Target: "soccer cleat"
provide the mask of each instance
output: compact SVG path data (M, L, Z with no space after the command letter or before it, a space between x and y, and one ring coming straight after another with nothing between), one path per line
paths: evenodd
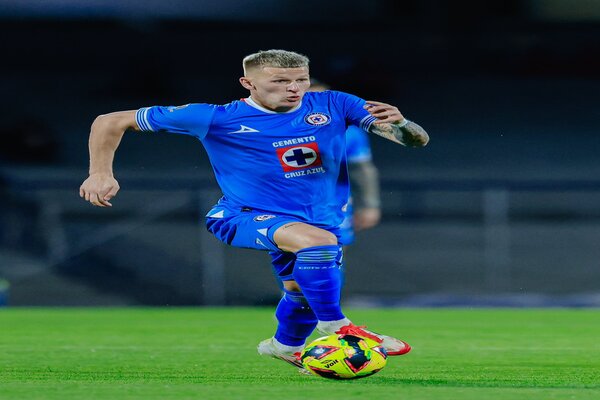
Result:
M265 355L270 356L274 358L282 360L298 368L307 372L304 368L301 361L300 356L300 352L292 353L286 353L276 348L273 342L273 338L269 338L260 342L257 348L259 355Z
M403 341L390 336L378 334L374 332L364 329L366 326L357 326L351 323L351 324L344 326L334 333L339 334L347 334L356 336L369 338L381 344L389 356L393 356L402 355L408 353L411 349L410 345Z

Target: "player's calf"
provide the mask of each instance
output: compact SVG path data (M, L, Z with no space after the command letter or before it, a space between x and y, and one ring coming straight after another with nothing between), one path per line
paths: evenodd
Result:
M308 336L312 333L316 326L318 321L313 311L305 298L301 292L296 292L284 289L284 293L277 307L275 315L278 321L278 326L274 337L278 342L286 345L292 347L302 348Z

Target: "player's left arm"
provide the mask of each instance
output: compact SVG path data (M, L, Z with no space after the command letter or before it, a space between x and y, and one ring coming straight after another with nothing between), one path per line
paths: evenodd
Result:
M371 160L353 161L352 163L349 159L348 165L349 175L351 186L354 212L353 216L354 230L359 231L371 228L377 225L381 218L381 214L380 187L377 169Z
M368 101L364 108L374 117L378 119L370 125L369 132L383 137L394 142L407 146L418 147L425 146L429 141L429 137L426 131L419 125L405 118L400 112L397 107L384 103L373 101Z

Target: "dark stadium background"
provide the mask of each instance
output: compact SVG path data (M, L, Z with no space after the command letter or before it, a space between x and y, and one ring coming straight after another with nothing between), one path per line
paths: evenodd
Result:
M247 95L238 83L243 56L261 49L284 48L309 55L312 74L336 89L395 104L409 118L421 123L430 133L431 143L426 149L404 149L377 137L372 138L373 155L382 175L383 223L373 230L359 234L357 244L347 251L346 301L354 305L600 305L600 2L591 0L468 1L418 0L326 1L236 0L208 1L63 1L0 0L0 191L0 302L12 305L132 305L273 304L279 296L265 253L226 248L205 232L200 220L218 195L204 150L194 139L182 136L127 134L117 154L115 170L122 189L111 210L96 210L78 198L78 187L87 174L87 140L91 121L101 113L157 104L175 105L193 102L224 103Z

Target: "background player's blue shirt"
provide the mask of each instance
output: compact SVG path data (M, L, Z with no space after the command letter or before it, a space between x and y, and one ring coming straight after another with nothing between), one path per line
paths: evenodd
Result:
M371 150L368 137L366 131L357 126L351 125L346 129L346 154L344 163L355 163L371 161L372 159ZM337 184L338 186L338 197L340 201L349 202L346 211L346 223L351 212L351 201L349 201L348 197L350 189L350 184L347 169L341 169Z
M371 161L372 159L371 149L367 132L357 126L351 125L346 129L346 150L347 160L349 163L353 163L367 161Z
M278 113L256 108L244 101L235 101L225 105L193 104L177 107L152 107L139 109L135 119L142 130L171 132L195 136L202 141L211 162L218 183L224 195L223 203L233 208L247 207L290 216L319 225L335 227L341 223L345 201L341 201L337 185L341 169L345 169L345 132L348 125L356 125L367 131L375 119L363 107L366 102L358 97L337 91L306 92L299 107L287 113Z
M369 161L373 160L368 136L367 132L357 126L351 125L346 129L346 159L349 164ZM341 229L341 235L340 242L347 246L354 242L353 217L353 211L352 199L348 198L349 188L349 179L347 169L341 169L338 181L338 197L340 201L348 203L344 209L344 218L342 222L339 226Z

